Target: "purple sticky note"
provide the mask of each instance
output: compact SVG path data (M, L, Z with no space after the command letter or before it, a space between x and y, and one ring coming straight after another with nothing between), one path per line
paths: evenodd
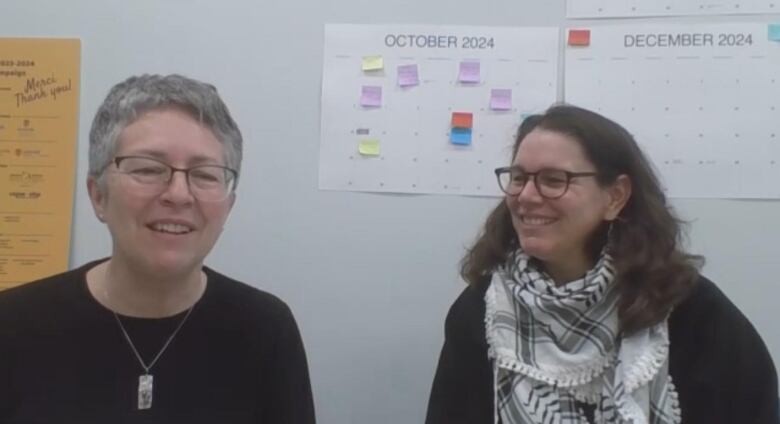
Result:
M417 86L419 82L418 68L416 64L410 64L408 65L402 65L398 66L398 85L402 87Z
M512 106L512 89L492 89L491 91L490 108L493 110L511 110Z
M361 106L368 107L380 107L382 104L382 86L362 86Z
M464 83L480 83L480 62L476 61L462 61L460 64L458 80Z

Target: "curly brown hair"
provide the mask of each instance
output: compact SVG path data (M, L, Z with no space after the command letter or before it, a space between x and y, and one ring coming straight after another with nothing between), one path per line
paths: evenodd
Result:
M632 185L632 195L614 222L605 222L588 241L588 251L595 259L608 242L616 271L615 283L621 292L618 310L622 333L629 334L663 321L675 306L689 294L699 277L699 269L703 263L703 257L686 253L682 248L682 223L668 203L650 162L645 156L630 133L618 124L594 112L569 105L558 105L550 108L543 115L531 115L524 120L518 131L512 154L514 158L523 139L534 129L543 129L572 137L579 142L598 172L597 181L603 187L615 182L619 175L627 175ZM518 248L519 242L506 204L503 200L490 214L479 237L461 261L461 275L469 284L477 286L487 284L495 270L506 263L510 254Z

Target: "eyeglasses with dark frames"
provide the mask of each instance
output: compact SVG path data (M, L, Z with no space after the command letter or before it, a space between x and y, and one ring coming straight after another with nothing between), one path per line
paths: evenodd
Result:
M532 178L537 191L543 198L550 199L557 199L563 196L568 190L571 180L575 178L597 176L598 172L572 172L556 169L543 169L536 172L527 172L516 166L508 166L494 169L501 190L508 195L513 196L520 194L527 183Z
M142 156L116 156L113 161L119 174L123 175L136 184L136 189L142 190L145 194L154 195L161 193L168 187L176 172L183 172L190 191L195 198L202 201L213 202L221 201L227 198L235 189L238 173L234 170L224 166L212 164L204 164L186 168L177 168L154 158Z

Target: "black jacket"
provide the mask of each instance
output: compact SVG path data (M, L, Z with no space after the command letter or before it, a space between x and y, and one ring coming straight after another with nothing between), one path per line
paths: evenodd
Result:
M770 355L761 338L747 319L712 282L702 277L691 295L674 310L669 319L670 345L670 373L678 392L684 424L771 424L779 423L777 375ZM479 289L471 287L466 288L452 306L447 317L445 327L445 339L429 400L426 424L490 424L493 419L493 381L492 364L488 358L484 319L486 286Z

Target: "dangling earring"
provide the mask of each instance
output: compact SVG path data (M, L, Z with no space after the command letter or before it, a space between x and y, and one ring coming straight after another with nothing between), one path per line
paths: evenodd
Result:
M602 252L608 252L613 250L614 239L614 220L607 222L607 230L604 236L604 243L602 248Z
M606 235L606 245L608 246L612 246L615 242L615 238L617 237L616 222L617 222L619 218L614 219L616 220L609 221L608 227Z

